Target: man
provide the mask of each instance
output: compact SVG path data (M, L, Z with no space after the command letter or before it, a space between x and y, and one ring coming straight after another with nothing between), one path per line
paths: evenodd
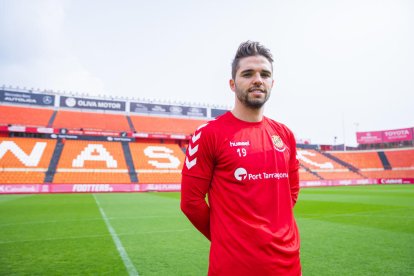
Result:
M274 83L273 76L272 56L270 51L257 42L248 41L241 44L232 63L232 78L229 82L231 90L235 93L235 105L233 110L198 128L193 135L188 147L182 175L181 209L193 224L211 243L210 254L209 275L301 275L301 268L299 256L299 234L293 215L293 210L299 191L298 162L296 158L296 144L293 134L287 127L264 116L264 105L269 97ZM204 201L208 194L208 204Z

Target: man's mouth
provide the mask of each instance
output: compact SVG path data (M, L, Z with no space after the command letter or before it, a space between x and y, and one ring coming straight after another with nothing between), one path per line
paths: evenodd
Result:
M250 93L265 93L265 90L260 88L251 88L247 91Z

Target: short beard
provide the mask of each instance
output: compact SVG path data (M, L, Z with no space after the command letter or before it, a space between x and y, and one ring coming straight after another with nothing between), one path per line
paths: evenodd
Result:
M269 91L266 92L266 95L264 100L258 99L250 99L249 96L249 92L244 93L241 91L236 87L236 95L239 101L245 106L251 109L256 110L262 108L269 98Z

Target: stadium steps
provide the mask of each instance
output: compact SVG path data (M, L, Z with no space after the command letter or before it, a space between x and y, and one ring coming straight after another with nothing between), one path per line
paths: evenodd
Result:
M54 175L55 175L59 160L63 150L64 144L61 139L58 139L58 140L49 165L45 176L44 183L52 183L53 181Z
M331 154L323 151L317 150L318 152L332 160L338 163L347 168L351 171L356 173L359 174L359 169L352 165Z
M138 183L138 177L136 172L135 169L129 144L128 142L121 142L124 154L128 169L128 173L131 181L131 183Z
M301 163L300 166L301 167L307 171L308 172L316 176L318 179L323 180L324 180L324 178L320 176L317 172L312 171L312 170L305 166Z
M392 168L392 167L387 157L383 151L378 151L378 155L383 165L385 170L391 170Z
M350 164L331 154L330 153L318 150L316 151L320 152L323 155L340 164L347 168L352 172L353 172L358 175L364 178L368 178L366 176L362 174L358 168Z
M126 117L128 122L128 124L132 132L136 132L136 130L132 121L130 117L130 116L127 115Z
M57 114L57 110L55 110L52 114L48 122L47 127L52 127L53 125L53 123L55 119Z

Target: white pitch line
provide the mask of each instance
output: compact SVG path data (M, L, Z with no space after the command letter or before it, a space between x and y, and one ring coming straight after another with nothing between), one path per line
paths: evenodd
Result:
M66 240L76 240L80 239L99 238L103 238L109 236L106 234L102 234L98 235L92 235L76 236L70 237L64 236L66 237L44 238L35 239L21 240L0 241L0 244L24 243L31 242L45 242L49 241ZM150 234L169 233L185 232L189 231L193 231L195 230L191 228L187 228L187 229L165 230L167 231L148 231L144 232L124 233L118 234L118 236L133 236Z
M130 276L139 276L139 275L135 267L129 257L119 238L114 229L111 225L108 218L105 213L103 209L102 209L98 200L94 193L93 196L96 202L101 214L110 233L118 251Z

